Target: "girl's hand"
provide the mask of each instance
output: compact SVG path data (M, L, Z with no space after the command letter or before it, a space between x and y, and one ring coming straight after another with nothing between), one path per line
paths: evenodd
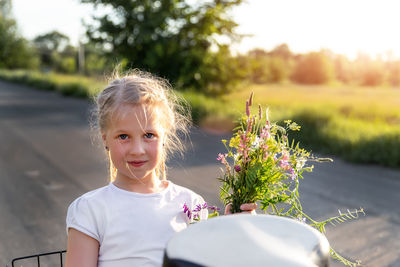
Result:
M255 203L245 203L240 206L241 212L242 213L247 213L249 214L256 215L255 209L257 208L257 204ZM228 204L225 208L225 215L229 215L232 214L231 211L231 204Z

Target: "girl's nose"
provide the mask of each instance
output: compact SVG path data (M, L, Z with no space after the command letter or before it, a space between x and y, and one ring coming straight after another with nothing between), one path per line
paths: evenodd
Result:
M144 145L142 141L140 140L133 140L131 144L129 153L131 154L138 155L144 154Z

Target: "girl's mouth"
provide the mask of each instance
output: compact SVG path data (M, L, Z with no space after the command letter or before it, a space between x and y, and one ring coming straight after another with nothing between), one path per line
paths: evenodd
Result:
M145 164L147 162L144 160L138 160L134 161L129 161L128 164L134 167L139 167Z

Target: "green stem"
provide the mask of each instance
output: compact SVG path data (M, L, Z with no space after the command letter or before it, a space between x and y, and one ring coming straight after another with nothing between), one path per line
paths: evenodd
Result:
M280 216L280 214L278 210L275 205L276 204L271 204L272 208L273 208L276 215Z

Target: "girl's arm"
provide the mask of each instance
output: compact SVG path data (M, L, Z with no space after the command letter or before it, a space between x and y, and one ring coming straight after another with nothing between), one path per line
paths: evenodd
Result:
M99 246L99 242L95 239L73 228L69 228L68 233L68 238L66 260L66 267L74 267L78 266L83 267L97 267L98 260Z

